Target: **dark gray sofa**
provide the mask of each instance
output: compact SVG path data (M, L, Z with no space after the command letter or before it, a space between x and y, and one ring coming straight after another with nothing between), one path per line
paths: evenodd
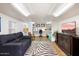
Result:
M22 32L18 32L18 33L9 34L5 35L0 35L0 56L23 56L24 55L26 51L29 47L31 44L31 37L29 36L23 36Z

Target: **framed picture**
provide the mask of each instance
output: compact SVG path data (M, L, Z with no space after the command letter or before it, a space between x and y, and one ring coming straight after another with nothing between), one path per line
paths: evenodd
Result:
M45 24L41 24L41 27L45 27Z
M36 27L40 27L40 24L36 24Z
M62 26L62 32L64 33L73 34L71 35L76 35L76 22L74 21L75 22L63 23Z
M68 23L63 23L62 26L62 30L72 30L76 28L76 26L75 22L72 22Z

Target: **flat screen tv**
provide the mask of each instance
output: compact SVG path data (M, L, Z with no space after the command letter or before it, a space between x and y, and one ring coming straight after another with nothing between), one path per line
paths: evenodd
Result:
M62 26L62 32L65 33L66 33L76 36L76 22L71 22L67 23L63 23Z

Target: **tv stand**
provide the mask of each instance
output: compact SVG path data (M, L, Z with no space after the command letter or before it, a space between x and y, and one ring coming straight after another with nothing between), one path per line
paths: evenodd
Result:
M57 33L56 38L56 43L61 49L62 50L68 55L75 56L79 56L79 37L73 36L68 34L62 33Z

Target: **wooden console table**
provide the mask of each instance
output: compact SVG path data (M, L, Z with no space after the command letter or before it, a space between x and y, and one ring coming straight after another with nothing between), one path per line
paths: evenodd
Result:
M79 56L79 37L70 35L69 34L61 33L57 33L56 37L57 35L56 40L57 45L62 49L60 50L62 50L68 55L75 56Z

